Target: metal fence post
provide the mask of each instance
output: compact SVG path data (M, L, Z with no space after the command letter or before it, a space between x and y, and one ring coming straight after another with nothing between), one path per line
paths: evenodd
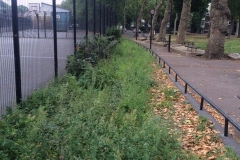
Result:
M101 12L102 8L102 5L100 1L99 4L99 16L100 16L99 20L99 24L100 36L102 33L102 22L101 24L102 18L102 10Z
M85 0L86 5L85 3L85 5L86 9L85 7L86 11L86 18L85 16L86 20L86 40L88 37L88 0Z
M109 10L109 27L112 27L112 7L110 7Z
M106 13L106 19L107 17L106 22L106 26L109 27L109 6L107 6Z
M104 4L103 9L103 35L105 35L106 31L106 12L105 14L106 10L106 6Z
M76 0L73 0L73 28L74 42L74 55L76 55L76 46L77 48L76 43L77 43L76 40Z
M56 13L56 0L52 0L53 8L53 31L54 47L54 66L55 74L55 78L58 78L58 59L57 44L57 28Z
M16 94L16 101L18 104L21 103L22 99L21 76L21 71L20 54L19 44L18 25L18 15L17 0L11 0L12 6L12 26L13 36L14 54L15 72L15 76Z
M46 39L46 12L44 10L44 33Z
M93 17L94 25L93 28L94 26L93 31L95 36L96 32L96 0L93 0L93 15L94 13Z
M37 20L37 25L38 35L38 39L39 37L39 14L35 12Z

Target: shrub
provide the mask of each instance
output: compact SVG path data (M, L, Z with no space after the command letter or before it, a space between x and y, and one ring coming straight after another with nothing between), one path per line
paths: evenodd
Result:
M121 30L120 30L115 26L107 28L106 35L107 36L114 36L118 41L120 39L122 35L121 34Z
M94 66L102 59L106 59L109 58L111 49L108 42L107 38L105 37L104 37L95 36L90 39L86 39L81 42L77 47L77 51L75 55L76 56L68 56L66 67L67 72L73 75L78 77L81 74L86 70L86 68Z

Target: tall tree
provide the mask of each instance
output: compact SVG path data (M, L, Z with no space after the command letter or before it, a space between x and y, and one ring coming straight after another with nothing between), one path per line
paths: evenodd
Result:
M239 23L240 19L240 11L239 13L240 7L240 1L238 0L228 0L228 4L229 8L231 11L231 15L232 15L234 20L238 20ZM240 38L240 33L239 31L240 29L238 24L237 31L237 37ZM230 23L233 24L233 22Z
M180 21L178 29L178 35L177 33L176 43L182 44L184 42L187 29L189 20L190 13L191 7L191 0L183 0L183 4L182 9Z
M28 11L28 7L27 7L23 5L19 5L18 8L18 13L22 14L20 15L22 16Z
M163 0L159 0L157 6L155 8L154 16L153 17L152 24L150 25L154 26L152 28L154 29L157 22L157 19L158 17L162 6ZM150 37L151 29L150 32L148 36L149 39ZM153 36L154 38L154 35Z
M143 15L144 7L147 1L148 0L142 0L142 4L139 12L136 24L136 34L138 35L139 26Z
M169 23L170 15L170 9L172 0L168 0L166 1L167 5L165 9L164 16L161 22L161 23L158 36L156 40L156 41L160 42L158 41L161 41L162 38L165 38L166 34L166 29L168 21Z
M210 35L206 48L205 53L205 57L209 59L220 59L224 52L225 35L227 32L228 19L230 16L230 11L228 7L227 0L211 0L211 4L210 19L211 22Z
M210 2L210 0L192 0L191 7L192 18L191 21L191 32L196 32L200 33L201 29L201 23L203 16L204 18L207 11L207 8Z

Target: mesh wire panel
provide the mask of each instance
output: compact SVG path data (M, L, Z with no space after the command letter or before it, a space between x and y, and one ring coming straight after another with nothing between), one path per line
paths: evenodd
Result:
M86 10L87 10L85 6L86 6L86 0L76 0L76 31L77 43L78 43L83 40L83 39L86 35Z
M67 57L68 55L72 55L74 52L74 35L73 30L71 25L70 25L73 20L72 9L69 9L60 8L61 6L56 9L57 25L57 42L58 60L58 72L60 77L66 73L65 69ZM73 0L69 1L69 6L72 8L73 6Z
M22 85L22 95L24 100L31 93L47 84L54 76L54 63L53 52L54 54L53 45L53 39L52 16L52 6L51 2L49 3L44 3L40 1L34 3L30 0L18 0L18 10L19 32L19 37L21 67Z
M49 83L54 76L54 59L53 28L52 5L50 0L48 4L41 1L38 1L34 3L30 0L18 0L17 3L18 7L18 11L17 15L12 15L12 8L11 4L0 1L0 43L1 47L0 58L0 96L1 114L5 114L6 106L11 106L15 103L16 95L15 97L16 91L15 81L14 54L12 24L12 16L18 17L18 24L19 46L21 70L21 77L22 99L24 100L31 93ZM65 63L67 55L72 54L74 49L73 44L73 32L68 32L69 26L69 11L61 8L57 8L57 27L58 35L57 33L58 41L58 71L61 76L65 73Z
M12 30L12 24L11 3L7 3L3 1L0 1L0 114L4 114L6 110L6 106L12 106L15 101L16 97L15 92L15 80L14 59L13 40L11 32Z
M101 19L102 15L102 4L99 2L97 2L96 5L96 31L98 34L102 34L102 23Z

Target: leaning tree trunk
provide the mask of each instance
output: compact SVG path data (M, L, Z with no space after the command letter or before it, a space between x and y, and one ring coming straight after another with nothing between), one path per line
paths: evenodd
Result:
M168 21L169 23L170 15L170 11L171 3L170 5L171 0L167 0L167 5L165 9L164 16L161 22L161 23L158 36L156 40L157 42L161 41L162 38L165 38L166 34L166 29Z
M144 10L145 5L147 1L148 0L142 0L142 3L140 11L137 19L136 26L136 34L138 38L138 34L139 26L141 22L142 15Z
M188 25L190 13L191 7L191 1L193 0L183 0L183 4L182 9L180 21L178 29L178 35L177 33L176 43L180 44L184 43L186 33Z
M159 1L155 9L155 11L152 22L151 26L154 26L152 27L151 27L154 31L155 27L159 13L162 5L163 0L159 0ZM151 30L151 28L148 36L148 39L150 39ZM154 34L152 36L154 39Z
M210 19L211 22L210 35L206 48L204 57L210 59L220 59L224 53L224 49L225 37L226 33L227 33L228 19L230 16L230 9L229 11L227 0L211 0L211 4Z

